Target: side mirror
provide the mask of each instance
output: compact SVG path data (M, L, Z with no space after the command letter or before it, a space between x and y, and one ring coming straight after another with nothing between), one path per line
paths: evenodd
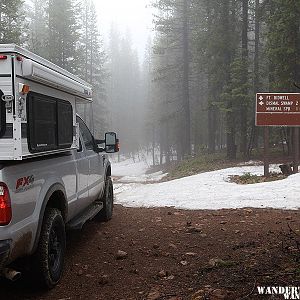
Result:
M119 139L118 141L116 133L113 132L109 132L105 134L105 152L110 153L120 152L119 151Z

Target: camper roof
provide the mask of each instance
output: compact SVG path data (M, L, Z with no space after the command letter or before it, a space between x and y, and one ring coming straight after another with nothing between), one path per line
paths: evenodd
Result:
M78 77L49 61L25 49L14 44L0 44L0 53L3 54L13 53L18 54L33 61L60 74L67 77L88 88L91 89L91 86L86 82Z

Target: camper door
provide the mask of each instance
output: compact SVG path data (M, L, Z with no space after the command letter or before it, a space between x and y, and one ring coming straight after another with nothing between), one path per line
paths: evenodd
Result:
M6 123L7 119L6 112L6 108L8 113L12 113L12 108L14 97L14 81L13 70L12 65L14 56L7 54L0 54L0 138L4 137L6 130Z

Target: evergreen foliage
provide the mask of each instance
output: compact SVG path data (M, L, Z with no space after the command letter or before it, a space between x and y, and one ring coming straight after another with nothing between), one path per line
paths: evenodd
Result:
M21 0L1 0L0 3L0 43L15 43L19 44L23 43L24 36L26 31L26 24L24 21L24 13L22 9L24 2Z
M285 1L283 0L272 0L270 6L270 13L267 25L268 25L267 42L267 51L271 66L273 66L271 70L272 74L270 84L273 91L279 90L283 92L291 92L293 89L293 82L300 82L300 2L296 0Z
M96 13L95 6L92 0L33 0L31 13L29 15L30 25L29 23L30 33L29 38L27 43L30 50L39 55L48 59L59 66L80 77L87 82L92 85L93 89L94 100L91 106L86 105L78 107L79 111L92 131L99 137L103 135L107 127L108 119L106 87L105 87L108 75L105 64L106 64L107 58L98 28L98 18Z
M300 4L298 0L153 0L155 38L149 40L142 68L138 56L132 45L130 34L121 32L112 24L110 35L110 43L106 54L98 28L98 17L92 0L30 0L0 0L0 42L19 44L77 75L92 85L94 92L94 107L82 109L82 114L92 129L100 136L109 125L120 134L124 152L133 153L143 145L151 147L153 155L159 145L160 161L153 159L153 164L179 160L201 151L212 153L226 148L228 158L235 159L238 153L250 157L252 149L261 147L261 133L254 125L255 92L298 92L293 83L300 85ZM284 149L286 143L291 153L293 131L274 128L271 133L272 143L281 140ZM93 129L92 114L95 120Z
M239 152L245 157L249 157L253 148L259 148L260 133L254 125L255 92L300 92L292 85L300 80L300 2L296 0L285 1L279 0L188 0L188 8L189 69L188 84L191 113L191 142L195 154L199 149L212 153L219 149L226 148L228 158L234 159ZM152 0L156 11L156 37L153 49L152 62L154 71L152 77L155 84L151 88L156 95L156 114L166 114L172 116L172 120L186 118L180 110L165 109L167 103L176 102L179 107L182 91L179 84L183 79L181 66L183 50L180 46L183 0ZM169 143L161 143L158 136L155 140L160 146L163 157L175 151L178 159L182 158L182 152L175 142L184 140L182 131L183 123L179 122L177 127L171 126L168 135ZM290 130L284 131L274 128L270 139L282 136L282 143L292 146ZM158 135L162 135L165 130L161 125Z

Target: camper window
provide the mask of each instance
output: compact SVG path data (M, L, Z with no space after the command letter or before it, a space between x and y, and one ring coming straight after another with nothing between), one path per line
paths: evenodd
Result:
M31 92L28 96L27 100L28 132L28 144L30 152L34 153L37 152L47 151L70 148L73 142L73 115L72 106L69 102L43 95Z

